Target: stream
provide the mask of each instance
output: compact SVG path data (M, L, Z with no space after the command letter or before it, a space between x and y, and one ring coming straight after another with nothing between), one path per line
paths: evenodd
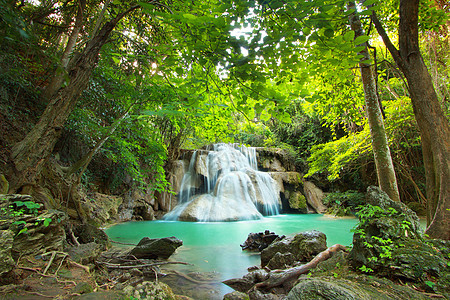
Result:
M158 238L174 236L182 240L183 244L168 260L186 262L193 265L171 265L171 269L187 274L193 278L206 279L213 279L210 284L193 284L180 276L168 275L160 280L170 285L175 293L189 296L195 299L222 299L223 295L233 290L220 282L226 279L241 277L247 273L247 267L261 264L259 254L252 252L242 251L240 246L246 239L250 232L262 232L267 229L279 235L289 235L308 230L317 230L326 234L328 247L337 243L348 246L352 243L352 235L350 231L358 221L354 218L340 218L318 214L310 214L296 215L292 214L272 216L257 220L230 222L192 222L170 221L145 221L121 223L106 229L106 233L113 241L137 244L143 237Z

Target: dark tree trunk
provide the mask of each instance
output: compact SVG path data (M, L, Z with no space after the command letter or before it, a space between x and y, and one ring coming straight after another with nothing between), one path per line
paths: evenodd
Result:
M364 49L358 53L364 55L360 60L360 69L364 90L365 97L366 113L370 130L372 142L372 146L377 173L379 187L394 201L400 201L400 198L397 185L397 181L390 151L383 121L383 115L380 106L376 86L375 78L370 63L366 62L371 60L367 43L363 43ZM355 33L355 38L364 35L363 29L358 15L354 13L349 16L350 27ZM356 10L356 6L354 2L349 2L348 5L349 10Z
M40 172L42 164L51 153L64 125L75 106L82 92L86 89L92 72L96 65L101 48L108 40L110 34L118 22L127 14L139 6L135 6L119 14L116 18L106 23L98 33L87 44L85 49L76 59L68 71L70 80L68 85L60 90L51 98L44 112L35 126L25 137L24 139L15 145L12 150L12 159L15 165L15 173L11 178L11 183L10 190L13 192L17 191L24 183L33 183Z
M418 18L419 0L400 0L399 46L399 50L396 49L388 37L376 15L372 16L375 25L385 44L402 72L406 78L416 120L420 131L426 179L427 213L427 219L428 227L426 232L431 238L450 239L450 186L449 181L450 169L450 127L447 119L440 104L431 78L420 52L418 34Z

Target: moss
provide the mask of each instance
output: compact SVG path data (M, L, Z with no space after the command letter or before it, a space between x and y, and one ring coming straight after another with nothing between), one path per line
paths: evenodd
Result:
M299 192L292 192L289 198L289 204L290 208L299 210L303 210L307 208L307 206L306 197L302 194Z

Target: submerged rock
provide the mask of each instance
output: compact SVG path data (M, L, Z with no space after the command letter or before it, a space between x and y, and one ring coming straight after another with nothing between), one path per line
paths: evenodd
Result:
M154 259L159 258L166 259L170 257L174 253L176 249L182 245L182 241L174 236L156 239L151 239L147 237L142 238L138 245L130 251L130 254L135 256L137 258Z

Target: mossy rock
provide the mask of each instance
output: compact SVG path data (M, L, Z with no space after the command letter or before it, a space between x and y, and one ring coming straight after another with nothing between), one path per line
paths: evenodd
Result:
M223 300L249 300L249 296L243 292L235 291L224 295Z
M413 299L419 300L424 299L430 299L421 293L414 290L408 287L396 285L387 279L365 276L355 276L353 275L346 278L322 277L301 280L288 294L284 299L289 300L307 300L311 299L334 300L348 300L352 299L365 300L379 300L402 299L408 300Z
M295 209L298 210L303 211L307 209L306 197L302 194L299 192L292 192L289 198L289 205L291 209Z
M269 262L277 253L284 254L290 253L293 254L295 260L306 262L312 259L316 255L327 248L326 241L326 237L324 233L314 230L299 233L291 237L286 237L278 241L275 241L261 252L261 265L266 266Z
M125 287L123 291L127 296L132 297L132 299L140 299L163 300L175 300L176 297L171 288L167 284L160 282L146 281L134 287L130 286Z

